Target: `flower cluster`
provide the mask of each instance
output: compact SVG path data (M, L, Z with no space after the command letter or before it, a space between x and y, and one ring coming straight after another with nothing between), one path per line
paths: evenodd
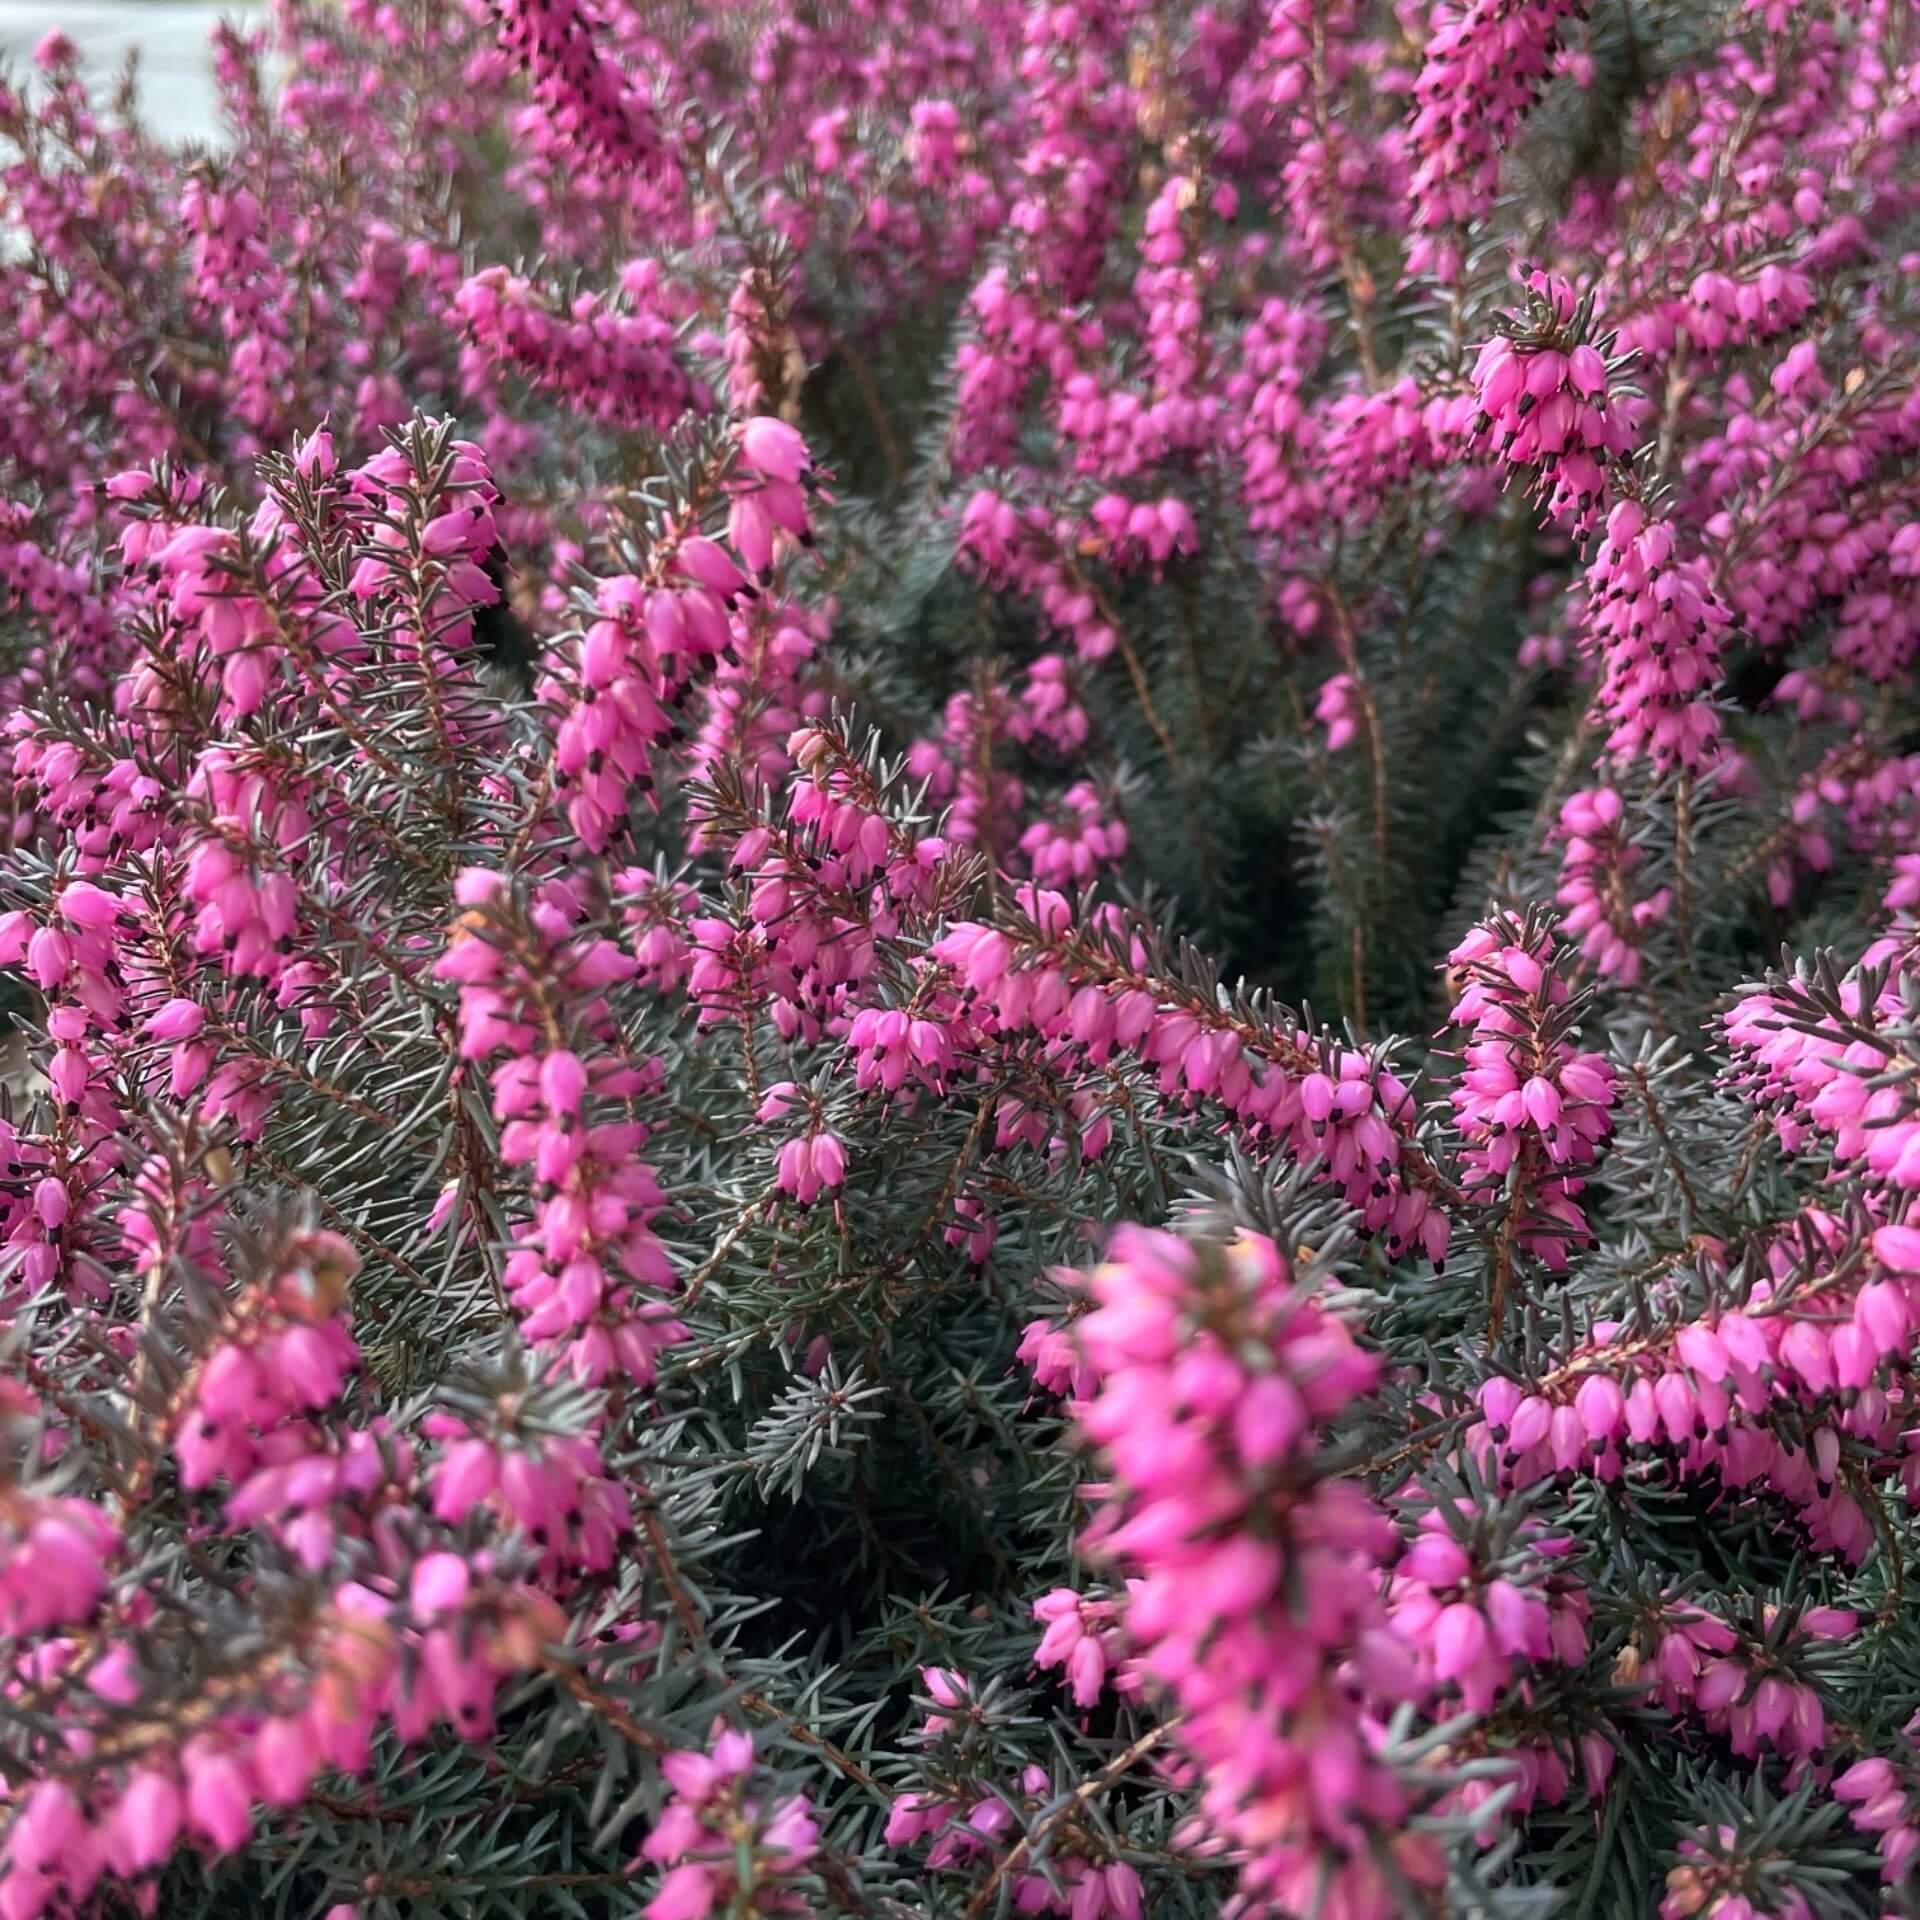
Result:
M1323 1886L1344 1911L1385 1911L1385 1854L1408 1882L1431 1883L1437 1863L1425 1838L1406 1831L1407 1790L1379 1757L1343 1676L1352 1660L1369 1690L1390 1697L1408 1685L1384 1631L1375 1570L1388 1551L1392 1530L1353 1485L1323 1471L1321 1429L1378 1375L1343 1323L1297 1293L1288 1264L1273 1243L1250 1238L1213 1250L1145 1230L1122 1229L1086 1283L1091 1303L1075 1334L1099 1383L1080 1418L1115 1480L1087 1544L1136 1572L1126 1608L1127 1632L1147 1680L1179 1704L1182 1740L1203 1778L1199 1815L1241 1855L1241 1885L1254 1900L1297 1911Z
M494 266L464 283L453 307L467 331L475 355L491 368L511 369L596 418L630 426L666 426L700 402L700 393L675 356L676 320L656 262L640 260L621 270L618 303L584 292L560 307L524 277Z
M743 1917L807 1911L807 1902L791 1885L806 1874L820 1838L805 1797L798 1794L767 1806L745 1791L755 1761L751 1736L717 1726L708 1752L676 1751L663 1757L660 1769L674 1797L641 1846L641 1858L663 1868L660 1886L645 1908L649 1920L702 1920L716 1910Z
M1913 1907L1920 1813L1910 1572L1920 1534L1920 759L1909 723L1920 662L1920 53L1905 0L1438 0L916 0L915 6L650 8L622 0L282 0L212 40L209 124L176 144L56 32L0 88L0 1884L0 1917L642 1909L654 1920L804 1913L1437 1920L1443 1912L1877 1917Z
M1610 1128L1614 1078L1604 1058L1575 1049L1569 1036L1573 1003L1553 937L1533 927L1495 921L1476 928L1448 957L1463 982L1450 1021L1468 1034L1450 1101L1466 1147L1466 1192L1486 1202L1502 1195L1503 1234L1523 1244L1551 1269L1565 1269L1571 1247L1588 1238L1589 1227L1580 1199L1585 1180L1574 1170L1590 1166Z
M1730 617L1715 593L1704 562L1677 551L1673 529L1630 499L1614 507L1584 584L1587 636L1602 669L1597 709L1611 729L1606 746L1619 762L1648 758L1657 766L1694 772L1711 765L1720 754L1721 721L1713 704Z
M1459 233L1488 206L1497 187L1502 151L1547 76L1559 23L1581 10L1576 0L1467 0L1466 5L1440 7L1422 52L1422 65L1414 87L1417 108L1408 135L1418 159L1409 187L1413 222L1422 239L1409 256L1410 269L1430 269L1445 281L1459 276Z
M1562 879L1554 897L1564 910L1563 930L1580 941L1583 954L1598 973L1631 988L1639 981L1644 963L1643 949L1652 930L1666 920L1672 908L1672 888L1666 884L1643 892L1628 877L1646 863L1646 851L1629 837L1624 796L1618 788L1605 786L1572 794L1561 807L1557 833L1563 845Z
M1589 314L1566 279L1535 271L1528 277L1526 316L1513 320L1480 350L1472 370L1475 439L1510 464L1533 472L1535 492L1549 518L1583 533L1600 519L1611 491L1610 465L1632 450L1633 437L1622 408L1610 399L1610 367L1603 351L1587 338Z
M635 1156L648 1130L634 1118L594 1118L595 1109L629 1104L649 1086L650 1066L624 1059L600 993L633 973L635 962L609 940L576 935L563 887L519 911L508 898L504 874L470 868L457 881L454 895L464 911L435 973L460 985L461 1055L475 1061L499 1060L490 1077L502 1165L528 1168L539 1198L522 1246L506 1263L501 1276L528 1340L554 1348L577 1378L597 1383L616 1371L642 1386L652 1383L658 1350L685 1336L660 1294L671 1286L671 1268L650 1224L664 1199L652 1168ZM582 1036L574 1046L563 1020Z

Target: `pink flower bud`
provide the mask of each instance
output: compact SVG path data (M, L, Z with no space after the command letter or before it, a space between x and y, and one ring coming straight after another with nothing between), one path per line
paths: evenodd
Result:
M165 1774L144 1767L133 1775L115 1810L113 1833L115 1851L123 1872L133 1875L160 1863L170 1855L183 1820L182 1795L173 1780Z
M426 1556L413 1568L409 1588L409 1605L416 1618L425 1621L443 1613L458 1611L464 1605L470 1585L471 1573L466 1561L456 1554L442 1552Z
M1620 1433L1625 1424L1626 1410L1625 1396L1617 1382L1609 1375L1594 1372L1585 1378L1576 1393L1574 1404L1588 1438L1596 1443L1610 1441Z
M1457 1602L1443 1609L1435 1625L1433 1645L1435 1674L1442 1680L1457 1680L1472 1671L1486 1655L1488 1640L1486 1621L1477 1608L1464 1602Z
M70 1198L65 1182L57 1176L48 1175L37 1182L34 1191L34 1211L40 1222L49 1232L56 1232L65 1222L69 1214Z
M672 1868L664 1875L659 1890L644 1908L645 1920L703 1920L712 1911L718 1896L712 1873L704 1865L688 1862Z
M1509 1446L1516 1455L1526 1453L1546 1439L1550 1429L1553 1409L1551 1403L1536 1395L1521 1402L1509 1424Z
M541 1096L549 1111L559 1117L571 1117L579 1114L588 1082L586 1070L577 1055L563 1050L547 1054L541 1062L540 1075Z
M758 416L745 422L740 431L742 453L747 463L766 478L787 482L797 482L810 465L804 439L796 429L784 421L768 416Z
M1920 1275L1920 1228L1899 1225L1880 1227L1871 1235L1872 1252L1882 1265L1895 1272Z
M232 1852L245 1844L252 1834L251 1797L243 1770L233 1758L220 1754L202 1755L187 1760L186 1816L188 1825L221 1852Z
M156 1040L166 1042L191 1040L201 1032L205 1023L205 1012L197 1002L182 998L176 998L168 1002L145 1022L145 1031Z
M107 931L115 925L120 913L121 903L117 896L89 882L73 880L62 890L57 901L62 917L77 928L90 931Z
M1877 1354L1890 1354L1900 1351L1906 1345L1911 1325L1909 1306L1905 1291L1893 1281L1878 1280L1863 1286L1855 1302L1855 1323L1867 1337Z
M1529 1121L1543 1132L1550 1131L1558 1124L1561 1108L1560 1094L1550 1081L1537 1076L1528 1080L1522 1091L1522 1102Z

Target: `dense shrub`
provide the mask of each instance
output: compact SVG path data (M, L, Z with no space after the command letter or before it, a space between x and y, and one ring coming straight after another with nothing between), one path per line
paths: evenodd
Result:
M0 1129L0 1913L772 1915L1818 1920L1920 1914L1920 1628L1907 1585L1920 1532L1920 735L1920 20L1906 0L1151 0L649 5L633 0L284 0L270 34L215 39L224 128L205 152L157 143L131 88L92 99L58 35L0 96L0 633L9 774L0 953L27 1046Z

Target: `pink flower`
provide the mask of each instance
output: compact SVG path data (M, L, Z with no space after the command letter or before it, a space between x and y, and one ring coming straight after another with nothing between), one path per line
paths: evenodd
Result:
M172 1779L160 1772L143 1769L135 1773L119 1801L114 1818L114 1848L117 1866L130 1875L158 1864L170 1855L183 1821L182 1794Z
M711 1873L704 1866L689 1862L670 1869L662 1880L659 1890L646 1906L647 1920L703 1920L715 1905L716 1891Z
M185 1756L187 1779L185 1810L187 1825L221 1851L233 1851L249 1840L252 1830L251 1795L245 1773L236 1759L215 1750L189 1748Z

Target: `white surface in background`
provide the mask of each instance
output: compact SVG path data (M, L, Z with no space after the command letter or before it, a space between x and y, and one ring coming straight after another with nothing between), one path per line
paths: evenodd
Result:
M58 26L82 49L84 75L95 88L113 83L131 47L139 49L139 98L146 123L163 138L212 142L220 135L207 38L220 19L242 20L258 9L246 4L221 4L200 0L0 0L0 63L18 75L27 67L34 47L45 33Z

